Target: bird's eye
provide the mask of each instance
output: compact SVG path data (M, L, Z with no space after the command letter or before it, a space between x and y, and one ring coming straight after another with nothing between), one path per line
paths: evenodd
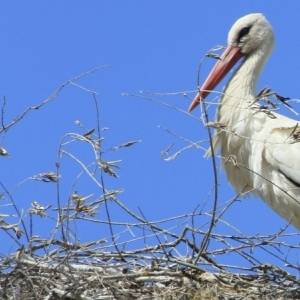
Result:
M237 39L238 42L240 42L243 37L248 34L251 28L251 26L247 26L247 27L242 28L239 33Z

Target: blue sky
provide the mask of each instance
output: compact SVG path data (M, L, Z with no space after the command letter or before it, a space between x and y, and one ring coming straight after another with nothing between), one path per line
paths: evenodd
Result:
M107 154L107 159L121 160L118 180L107 178L108 186L124 189L121 199L132 209L141 208L149 219L165 218L191 211L198 205L209 207L212 200L212 174L210 161L204 158L201 150L192 149L183 152L176 160L166 162L161 157L160 152L172 144L175 151L187 145L179 136L193 141L207 139L206 133L200 121L161 104L132 96L142 91L150 93L166 93L196 89L197 65L207 50L216 45L225 44L228 29L237 18L251 12L263 12L273 25L276 38L276 46L259 82L259 88L269 86L280 94L296 98L300 98L299 81L300 61L297 56L300 51L299 22L300 3L296 1L144 1L68 1L8 1L0 3L0 97L7 100L5 119L9 120L27 107L44 99L61 83L95 66L108 65L79 83L98 93L101 109L101 126L110 128L105 133L105 148L131 140L143 140L134 147ZM80 131L73 122L78 119L88 128L95 127L94 107L90 95L75 87L67 87L56 100L39 111L33 112L25 119L1 137L0 144L10 152L10 156L1 158L0 179L12 193L18 206L26 210L31 201L36 200L44 204L55 203L55 189L52 185L28 181L18 186L24 179L38 173L54 170L58 146L64 133ZM226 219L246 233L271 233L286 223L261 201L251 196L241 201L227 214ZM75 176L80 170L72 161L65 159L62 167L64 174L62 193L66 200L70 193ZM186 111L189 104L189 98L176 95L151 97ZM235 195L220 169L220 203ZM84 225L79 228L83 240L99 238L106 229L90 229ZM95 186L86 178L75 188L84 194L97 193ZM201 81L205 78L212 62L207 60L201 71ZM71 149L78 152L87 163L90 158L83 149ZM114 221L123 217L116 210L113 214ZM173 136L161 128L166 128L178 136ZM42 222L37 230L44 232ZM192 115L199 116L199 110ZM98 218L104 217L103 211Z

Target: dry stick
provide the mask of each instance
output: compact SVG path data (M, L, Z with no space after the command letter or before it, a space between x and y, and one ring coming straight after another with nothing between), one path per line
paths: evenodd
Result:
M62 214L61 204L60 195L60 163L58 160L56 163L56 174L57 178L56 185L56 195L58 210L58 214L59 222L61 227L61 231L62 237L64 242L68 242L67 241L64 230L64 219L63 221L64 216ZM60 156L60 145L59 147L59 151L58 156Z
M231 238L245 245L239 245L233 248L229 248L229 244L224 241L222 241L226 244L227 248L228 249L225 248L221 250L215 250L210 253L213 256L227 253L231 252L236 253L234 252L238 253L247 260L251 263L253 264L253 262L249 260L249 258L252 260L256 261L256 264L262 264L256 258L243 251L243 249L250 248L259 248L263 251L266 252L280 261L286 264L289 263L286 258L282 258L278 255L271 251L266 248L265 246L269 246L275 248L275 250L279 251L275 246L273 240L281 234L287 227L282 229L278 232L274 234L270 237L265 237L264 236L262 240L259 240L257 236L253 238L258 239L258 242L246 241L244 242L239 240L234 237ZM244 238L248 240L248 236Z
M167 260L168 262L170 257L170 253L167 253L166 249L165 249L164 245L161 241L158 234L157 234L156 230L152 229L154 228L150 226L151 229L157 240L159 245L160 250L161 248L164 253ZM144 214L140 208L138 208L143 218L146 222L147 226L149 224L147 219Z
M3 103L1 107L1 123L2 129L5 129L4 120L5 110L7 101L6 103L6 98L4 95L3 99Z
M150 225L158 224L183 219L192 218L202 215L202 213L197 213L192 212L194 213L189 213L163 219L162 219L155 221L148 221L147 224ZM118 222L112 222L113 225L121 226L138 227L142 227L146 224L143 222L138 223ZM80 219L88 221L97 223L101 223L106 224L104 223L108 221L102 221L102 220L79 216L78 219ZM99 200L92 204L89 205L92 205L98 204L104 202L103 200ZM195 211L197 208L194 210Z
M197 228L195 226L195 218L196 212L200 206L200 205L199 203L193 211L193 213L191 219L192 229L193 229ZM195 230L191 230L192 238L194 246L195 244L196 246L196 241ZM195 250L193 249L192 249L192 256L193 258L195 254Z
M217 208L218 200L218 181L216 161L215 152L213 141L213 139L210 127L206 127L209 138L210 149L211 149L213 175L214 179L214 195L212 215L211 220L208 231L207 232L205 236L202 240L200 247L200 250L194 262L196 264L199 260L202 254L207 248L209 242L209 238L213 228L217 220L216 219ZM209 53L215 51L212 49L210 49L207 54L203 56L198 65L197 76L197 82L198 92L200 92L200 72L202 64L204 60L208 55ZM205 124L209 124L209 119L205 99L203 98L201 102L202 111L204 112Z
M69 238L71 230L70 225L71 220L79 219L76 217L77 213L76 208L72 208L71 205L72 200L72 196L75 190L76 185L80 178L84 173L84 170L81 170L77 175L72 184L71 191L70 195L69 195L66 208L62 208L62 210L67 212L66 215L67 220L66 223L66 232ZM76 231L74 235L75 240L77 239L76 235ZM72 210L75 213L71 214ZM90 204L89 206L91 206Z
M33 215L30 211L29 214L29 233L30 235L29 250L30 255L32 252L32 245L33 229Z
M66 208L62 208L59 210L64 211L66 211L65 218L66 216L66 228L65 230L67 239L69 240L71 230L70 227L70 222L72 218L71 214L70 214L73 209L71 207L71 193L69 197L68 196L67 206ZM75 184L75 183L78 179L84 172L85 171L81 171L73 183L71 191L72 190L73 192ZM64 137L63 139L60 144L60 145L64 145L63 140L64 142Z
M25 223L22 217L21 213L18 208L12 196L4 184L0 181L0 185L1 187L7 195L10 200L11 204L12 202L13 207L17 214L19 218L22 225L24 232L28 243L30 240L29 235L27 231Z
M122 261L125 261L120 250L117 245L116 240L115 242L115 237L113 229L111 217L108 206L108 200L106 196L106 192L103 173L103 169L101 167L100 169L100 178L104 200L105 208L106 213L109 225L109 228L113 244ZM100 115L100 111L98 103L98 99L96 94L95 92L91 92L91 93L94 103L96 111L96 119L97 131L98 141L100 144L101 138L101 134ZM101 145L99 145L99 152L98 152L100 162L102 159L102 154Z
M1 228L16 244L17 244L21 249L22 245L15 236L8 231L2 228Z
M67 238L65 234L63 222L63 217L62 212L63 210L61 206L60 195L60 171L59 173L60 168L61 154L66 154L80 164L85 171L96 183L100 188L101 186L98 182L89 171L88 169L83 163L70 153L69 153L62 149L63 144L63 140L59 145L57 157L56 168L56 173L57 177L56 186L57 198L58 214L59 222L61 225L61 231L63 239L66 243L67 239ZM68 231L69 225L67 222L67 231ZM85 139L85 141L87 141L91 144L89 140ZM67 221L70 219L68 217Z
M91 69L78 75L71 79L64 82L53 91L52 94L43 100L39 103L35 105L32 105L28 107L11 121L7 124L2 124L2 128L0 129L0 133L8 131L10 128L22 120L25 116L32 111L37 110L48 104L50 102L59 96L61 92L64 88L81 79L86 76L95 72L102 68L109 67L106 65L102 65L104 66L98 66ZM3 123L4 115L4 109L2 105L2 121Z
M186 115L193 119L194 119L197 121L199 121L199 118L195 117L189 113L185 110L177 107L166 102L161 101L157 101L152 98L152 97L146 95L133 93L124 93L121 95L126 96L131 96L143 99L151 102L157 104L162 105L172 110L174 110L181 113Z
M206 249L208 245L209 241L209 238L216 221L216 215L218 200L218 180L217 171L216 160L213 142L213 139L210 127L206 127L209 138L209 142L210 146L212 159L211 158L214 180L214 196L212 214L211 220L207 233L203 239L200 246L200 249L196 258L194 261L195 265L198 262L202 254ZM206 108L206 104L204 99L202 99L202 106L204 114L205 119L205 123L208 124L209 123L209 119L208 114Z
M61 227L61 232L63 240L65 243L68 240L65 234L64 227L64 219L63 221L64 215L61 213L63 212L61 204L60 195L60 176L61 158L63 153L64 153L62 149L62 143L59 143L59 145L57 153L57 160L55 165L56 167L56 175L57 179L56 184L56 196L58 212L58 220ZM68 225L67 223L67 227L68 229Z

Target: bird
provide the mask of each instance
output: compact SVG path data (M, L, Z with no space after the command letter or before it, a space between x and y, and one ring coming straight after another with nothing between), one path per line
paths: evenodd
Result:
M223 166L228 179L231 184L238 193L253 193L264 201L276 212L296 228L300 230L300 122L273 111L263 108L257 101L256 84L264 65L272 51L274 43L274 33L271 25L264 15L260 13L251 13L240 18L234 23L228 34L227 45L223 53L217 61L189 107L189 113L199 105L234 66L238 65L225 86L218 107L216 119L217 126L213 140L213 148L219 151Z

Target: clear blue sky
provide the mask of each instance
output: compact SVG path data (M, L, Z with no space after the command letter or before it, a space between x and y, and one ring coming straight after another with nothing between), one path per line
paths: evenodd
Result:
M168 1L99 1L57 1L11 1L0 3L0 97L6 96L7 103L5 119L9 120L28 106L45 98L62 82L96 65L110 65L81 81L83 85L98 92L100 96L102 126L111 128L105 133L107 147L134 139L142 139L141 143L132 148L109 154L108 159L122 159L118 180L107 178L108 186L123 188L122 200L133 209L140 207L149 219L158 219L192 211L198 205L209 204L212 198L212 175L210 161L203 157L203 152L193 149L184 152L174 161L166 162L160 158L160 152L174 142L174 150L187 145L158 127L165 127L181 136L195 141L208 138L200 122L180 112L131 96L124 97L121 93L156 92L172 92L195 89L197 64L209 48L219 44L225 44L228 29L237 18L251 12L263 12L273 25L276 37L276 46L261 78L259 87L269 86L282 95L299 98L300 44L299 29L300 1ZM44 204L51 202L55 206L55 187L33 181L17 186L22 180L35 174L55 169L55 163L58 144L65 133L78 130L73 122L78 119L89 128L93 128L95 124L92 101L88 95L75 87L69 87L52 103L40 111L32 113L21 123L1 137L0 143L11 153L9 157L1 158L0 180L4 182L12 193L19 207L26 209L31 201L36 200ZM259 200L250 197L237 204L225 218L246 233L271 233L285 223ZM66 198L70 192L73 179L80 169L71 167L74 163L66 159L63 167L65 184L62 189L62 195ZM155 99L186 110L189 104L188 99L180 96L155 97ZM221 193L220 202L224 202L235 194L220 171ZM87 181L77 189L84 194L98 193L93 183ZM100 237L96 229L81 228L85 240ZM210 65L210 61L203 68L201 75L202 81ZM117 212L112 215L116 221L120 217ZM105 217L103 210L99 217Z

